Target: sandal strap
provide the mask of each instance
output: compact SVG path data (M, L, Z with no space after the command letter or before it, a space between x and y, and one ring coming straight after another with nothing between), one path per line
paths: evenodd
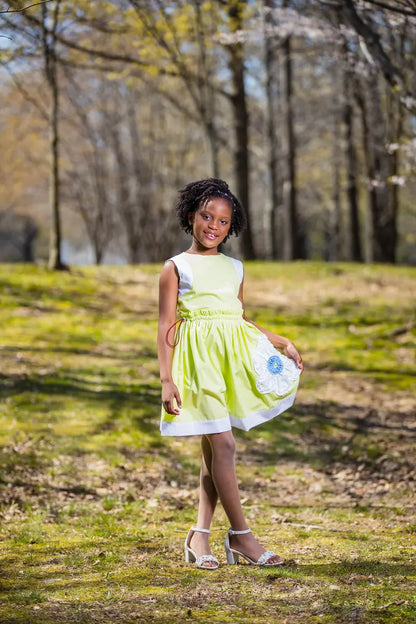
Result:
M250 528L243 530L233 530L231 527L228 531L229 535L242 535L246 534L251 533L251 529Z
M196 561L196 567L202 567L200 566L204 563L209 562L215 563L218 567L219 566L219 562L217 558L215 556L211 555L201 555ZM207 566L201 566L204 567L209 567Z
M195 532L199 532L203 533L210 534L211 531L210 530L196 527L191 527L191 530Z
M276 554L272 551L265 551L260 557L257 562L257 565L262 565L266 564L268 560L272 558Z

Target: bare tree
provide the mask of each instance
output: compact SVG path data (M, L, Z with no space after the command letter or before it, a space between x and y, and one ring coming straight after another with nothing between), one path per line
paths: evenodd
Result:
M105 102L104 93L87 94L85 89L86 81L76 81L67 69L64 74L68 82L67 89L67 97L71 106L67 113L66 121L68 132L76 140L66 144L66 153L72 165L64 177L64 194L68 204L79 212L84 223L89 242L93 250L95 263L101 265L105 253L115 233L116 223L111 197L112 174L108 146L108 128L101 114L101 108L96 108L91 97ZM88 114L91 108L94 115Z
M281 149L279 137L279 129L278 118L281 114L280 108L278 51L279 41L275 33L276 24L273 13L276 6L275 0L264 0L264 18L265 56L264 60L266 77L267 123L268 157L271 208L270 217L271 245L271 254L274 259L282 258L282 252L284 236L283 227L283 200L282 177L279 172L279 160Z
M56 0L50 11L46 3L42 4L42 39L46 78L49 86L51 99L50 118L51 171L50 192L50 200L52 220L52 225L50 234L49 265L50 269L59 270L65 268L61 256L61 237L60 188L59 161L60 140L59 133L59 94L56 47L56 34L59 22L59 16L61 0Z
M250 207L250 184L249 179L250 175L249 156L249 115L247 103L245 81L245 73L244 44L236 35L244 30L244 24L243 11L245 3L240 0L230 0L225 3L229 19L229 29L232 37L227 49L229 57L229 66L232 78L233 92L230 97L233 112L234 142L234 166L237 194L246 211L247 227L242 234L242 245L244 257L248 259L255 259L255 253L251 228Z
M285 38L282 46L283 54L284 76L285 115L286 135L287 161L287 175L284 184L286 188L286 202L287 214L288 236L285 251L285 259L302 259L306 257L305 240L303 226L299 217L297 199L296 143L294 112L294 83L291 35ZM283 4L284 8L288 6L288 1L284 0Z
M354 70L351 65L353 62L348 52L346 44L344 42L343 69L343 116L345 136L345 154L347 185L347 196L349 212L349 226L350 234L349 238L350 248L350 252L349 256L353 261L362 262L363 258L361 244L361 240L359 214L358 191L357 152L355 145L354 134L354 117L352 88L354 77Z

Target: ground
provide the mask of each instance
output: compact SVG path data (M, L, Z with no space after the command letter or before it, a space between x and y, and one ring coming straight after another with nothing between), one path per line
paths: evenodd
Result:
M237 432L238 452L237 468L244 504L251 527L262 542L286 558L282 568L256 568L248 565L226 566L223 545L227 523L221 508L215 518L213 549L222 564L218 571L202 572L183 562L183 541L196 516L199 461L198 439L161 439L158 430L160 395L155 347L158 266L111 268L82 268L58 274L33 265L0 266L1 314L0 408L1 622L65 623L275 622L281 624L404 624L416 622L416 529L415 506L416 473L415 326L414 291L416 268L309 263L247 263L245 285L247 316L296 341L306 364L295 406L280 418L248 433Z

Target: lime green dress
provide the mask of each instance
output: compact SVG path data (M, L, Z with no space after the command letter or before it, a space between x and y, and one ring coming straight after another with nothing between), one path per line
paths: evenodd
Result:
M243 278L243 267L240 261L222 254L210 255L201 255L185 252L169 259L175 264L179 276L178 297L178 321L165 338L173 349L172 375L180 393L182 405L179 415L168 414L162 407L161 434L169 436L178 436L212 434L227 431L233 427L248 430L277 416L293 404L298 384L300 371L295 363L275 349L266 336L252 324L243 318L242 304L238 298L239 289Z

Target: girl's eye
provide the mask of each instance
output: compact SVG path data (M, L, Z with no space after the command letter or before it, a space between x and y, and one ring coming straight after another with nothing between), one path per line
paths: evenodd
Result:
M221 223L223 225L227 225L228 223L228 221L224 220L222 220Z

